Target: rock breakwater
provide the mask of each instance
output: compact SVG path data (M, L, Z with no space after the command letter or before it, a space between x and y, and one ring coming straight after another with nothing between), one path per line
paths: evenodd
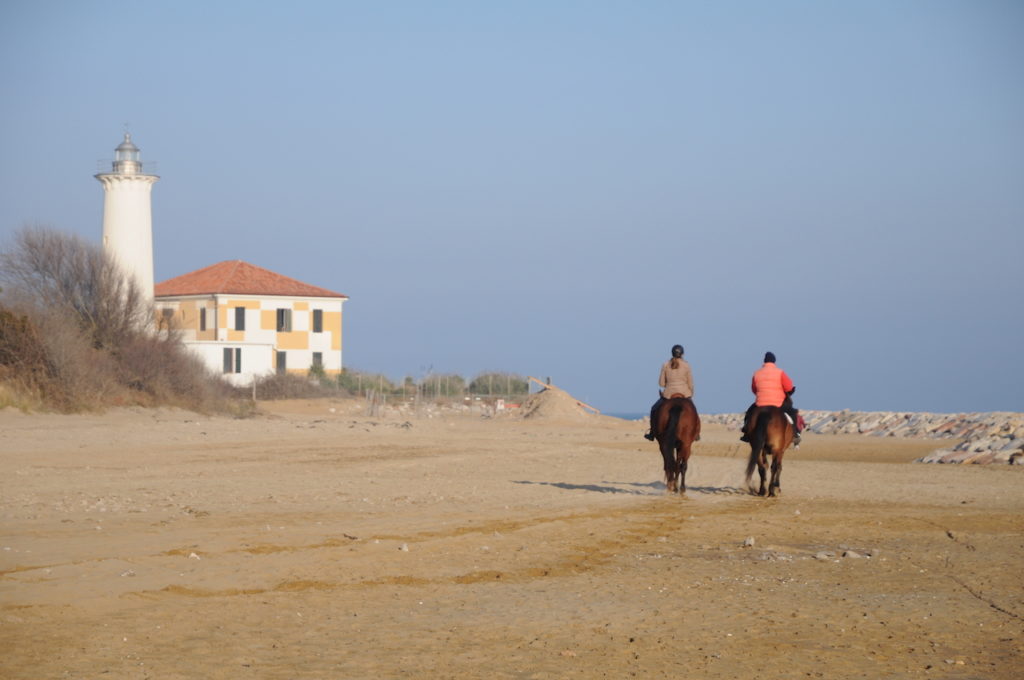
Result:
M950 440L950 444L937 449L916 462L985 464L994 463L1024 464L1024 414L1013 412L998 412L954 414L892 412L821 411L802 410L807 432L819 434L858 434L874 436L939 439ZM739 429L742 422L742 414L702 414L702 420L722 424Z

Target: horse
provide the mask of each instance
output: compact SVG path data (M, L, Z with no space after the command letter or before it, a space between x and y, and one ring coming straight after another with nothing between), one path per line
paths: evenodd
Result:
M751 493L755 494L751 481L753 471L756 465L760 478L760 488L755 495L766 496L766 475L767 455L772 457L770 482L767 489L767 495L772 498L781 494L780 480L784 453L793 441L795 429L782 408L775 406L763 406L757 408L752 415L749 431L751 451L746 471L746 482Z
M700 419L692 400L675 393L659 407L656 420L656 437L663 458L667 492L685 494L685 478L692 445L700 436Z

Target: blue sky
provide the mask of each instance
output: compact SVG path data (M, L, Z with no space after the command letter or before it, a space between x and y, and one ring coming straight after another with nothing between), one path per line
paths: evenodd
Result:
M156 279L163 280L225 259L240 259L346 294L345 365L394 376L505 370L546 378L606 412L643 412L656 396L656 376L673 343L683 343L695 373L697 406L707 412L741 411L750 401L749 378L769 349L796 382L798 407L823 409L957 411L1024 410L1024 304L1024 3L987 0L708 2L48 2L7 0L0 7L0 238L36 223L100 240L103 190L93 176L110 159L126 125L160 180L153 192Z

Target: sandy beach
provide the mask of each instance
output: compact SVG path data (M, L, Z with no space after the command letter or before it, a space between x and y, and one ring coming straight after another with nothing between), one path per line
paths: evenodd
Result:
M942 445L932 440L813 434L785 458L781 499L749 496L743 480L747 449L725 425L706 425L694 451L685 497L666 495L656 446L642 439L643 424L604 417L369 417L357 401L313 400L261 404L262 415L247 419L203 416L184 411L139 409L73 417L0 411L0 678L61 678L530 678L1017 678L1024 669L1024 466L919 465L909 462Z

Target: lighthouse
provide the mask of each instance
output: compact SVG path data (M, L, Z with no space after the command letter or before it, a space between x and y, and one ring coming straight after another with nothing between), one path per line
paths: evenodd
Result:
M154 279L151 195L152 186L160 177L144 173L139 151L132 141L130 134L126 132L123 141L116 149L111 172L94 175L104 187L103 236L104 249L138 285L144 299L152 301L154 293Z

